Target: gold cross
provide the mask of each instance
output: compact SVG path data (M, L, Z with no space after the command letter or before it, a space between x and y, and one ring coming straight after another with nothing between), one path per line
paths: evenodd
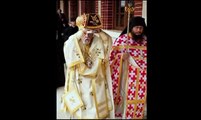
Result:
M134 89L135 85L134 82L133 84L132 82L131 87L133 87Z
M91 93L89 94L93 96L93 92L89 92Z
M108 87L106 83L105 86L106 90Z
M101 80L100 79L95 81L97 82L95 83L98 83L100 87L101 83Z
M128 111L131 115L133 111L133 110L132 109Z
M74 103L75 103L75 99L73 98L74 97L70 98L70 101Z
M142 82L141 87L145 88L143 87L145 86L144 82Z
M142 59L143 61L144 57L143 52L140 48L140 59Z
M86 105L84 105L80 108L82 108L82 110L86 110Z
M78 79L78 84L81 84L82 82L82 80L80 79Z
M100 52L101 54L101 49L97 48L96 51L97 56L99 56Z

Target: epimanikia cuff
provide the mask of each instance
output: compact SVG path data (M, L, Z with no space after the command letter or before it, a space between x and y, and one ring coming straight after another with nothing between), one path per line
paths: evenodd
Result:
M75 90L71 90L73 91L69 91L65 94L67 95L64 95L64 101L67 106L70 113L72 114L76 111L82 106L83 106L83 103L77 91Z

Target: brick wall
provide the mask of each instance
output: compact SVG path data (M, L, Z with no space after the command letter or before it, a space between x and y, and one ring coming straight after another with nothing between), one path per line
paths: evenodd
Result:
M98 1L100 0L95 0L95 13L98 14Z
M81 0L81 14L86 13L95 13L95 10L96 6L95 1L89 0ZM80 8L79 7L79 9L80 9Z
M68 3L69 11L69 18L70 16L69 21L70 19L71 18L76 18L78 15L78 2L75 0L69 0L69 5Z
M115 27L113 26L115 13L113 13L114 5L115 0L80 0L79 2L80 6L78 6L78 4L77 0L69 0L70 3L68 7L69 7L69 17L77 17L78 13L78 9L80 10L79 15L85 13L94 13L98 14L100 13L102 21L103 27L103 29L112 29ZM133 0L135 3L135 10L133 15L136 16L142 16L142 12L143 0ZM101 6L101 8L98 7L98 2L100 2Z
M85 1L83 0L81 0L81 14L85 13ZM80 9L80 8L79 7L79 9Z
M56 0L56 10L60 7L60 3L59 5L60 1L61 0Z
M86 7L85 8L87 13L95 13L95 1L93 0L86 0L85 3Z
M135 4L134 16L142 16L142 6L143 0L134 0Z
M64 9L64 13L68 20L68 12L69 14L68 9L68 1L67 0L63 0L64 2L63 1Z
M114 15L113 10L113 0L101 0L101 15L103 27L103 29L112 29L113 27L113 13Z

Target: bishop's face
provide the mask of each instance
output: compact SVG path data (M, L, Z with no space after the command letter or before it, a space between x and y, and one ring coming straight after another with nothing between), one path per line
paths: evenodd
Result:
M84 45L90 45L91 41L92 42L94 35L93 30L87 29L86 29L82 32L84 33L82 38L81 38Z

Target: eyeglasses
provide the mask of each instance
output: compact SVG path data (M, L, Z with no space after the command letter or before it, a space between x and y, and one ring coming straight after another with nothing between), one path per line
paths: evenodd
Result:
M84 36L92 37L94 34L92 30L84 30L83 34L84 32Z

